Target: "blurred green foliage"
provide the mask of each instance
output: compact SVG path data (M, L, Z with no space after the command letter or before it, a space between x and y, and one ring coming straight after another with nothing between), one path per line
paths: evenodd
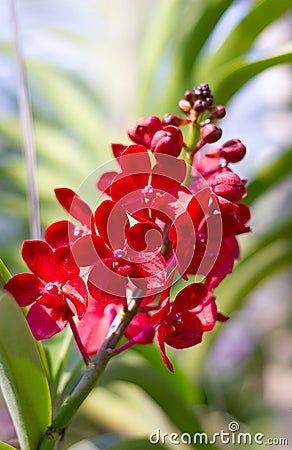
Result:
M259 38L289 24L290 1L258 0L160 0L120 1L58 2L24 0L16 3L19 31L22 41L33 115L34 135L37 152L37 168L42 230L51 222L62 217L62 211L54 199L53 187L66 186L76 189L94 169L111 159L110 142L125 142L126 130L139 115L176 113L178 101L186 90L204 81L209 82L217 103L232 104L252 82L253 78L275 65L288 64L292 62L292 46L287 42L259 51ZM159 427L168 432L195 432L200 422L209 433L224 428L233 417L242 422L244 429L271 433L269 415L276 412L267 407L259 384L266 364L262 346L255 343L252 351L231 379L214 382L208 373L208 360L220 333L210 333L200 347L177 354L173 352L175 375L169 374L163 366L156 347L138 347L113 360L102 378L101 385L86 401L65 437L64 448L83 437L101 435L90 443L84 441L76 450L90 448L142 449L150 448L146 441L120 442L121 438L145 438ZM2 102L0 120L0 256L13 273L24 269L19 255L22 241L29 236L25 162L21 145L21 131L17 102L17 76L15 68L15 48L8 26L8 33L0 45L1 63L13 77L8 84L6 78L0 78ZM280 217L269 208L270 221L263 231L256 232L242 239L242 257L234 271L216 291L221 310L228 314L240 309L249 297L264 280L292 266L291 204ZM274 191L279 193L291 175L291 149L277 148L278 157L264 161L260 169L252 173L247 201L255 212L261 203L267 204ZM62 346L62 342L54 342L48 348L55 377L60 376L60 367L54 367L54 351ZM265 134L264 124L249 123L248 127L259 135ZM41 36L38 53L33 52L39 32ZM59 391L66 390L66 381L60 379ZM103 434L108 432L114 433L110 443ZM71 368L76 358L71 350ZM278 87L289 92L288 85ZM61 353L67 355L66 345Z

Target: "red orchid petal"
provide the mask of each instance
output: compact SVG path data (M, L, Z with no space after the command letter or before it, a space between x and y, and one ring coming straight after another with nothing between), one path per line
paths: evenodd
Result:
M48 339L59 332L63 330L67 324L67 320L62 310L58 311L54 309L49 309L42 305L34 304L30 309L26 317L28 323L30 327L32 333L35 339L39 340L43 340Z
M220 322L225 322L229 320L229 317L225 315L224 314L217 311L216 320Z
M28 267L33 273L45 281L53 281L57 280L54 265L54 256L52 250L48 244L42 241L38 240L27 240L23 242L22 251L22 256Z
M180 312L193 309L201 303L206 295L207 295L208 291L206 287L203 283L194 283L187 286L178 293L174 301L172 308L172 313Z
M129 339L133 339L140 333L146 329L150 324L150 317L148 313L142 312L143 313L138 313L132 320L125 333L125 336ZM137 343L141 344L145 344L152 343L155 333L155 332L154 328L149 328L149 331L138 340Z
M149 252L156 252L161 247L162 243L162 231L159 226L152 222L145 222L141 223L138 223L129 228L126 234L127 242L128 246L136 252L142 252L140 251Z
M62 295L46 293L45 291L37 300L37 303L42 305L46 307L47 308L57 308L61 310L63 310L64 313L69 311L66 304L62 296Z
M79 275L80 270L76 263L69 247L67 246L63 246L56 249L54 255L54 263L55 267L56 279L60 282L64 282L70 279L74 278Z
M119 158L124 150L128 147L127 146L122 144L116 143L112 143L111 148L112 146L112 151L114 155L114 156L119 162Z
M99 303L92 299L90 299L88 308L84 316L77 325L78 332L86 351L90 355L95 354L99 349L104 341L107 334L112 321L115 316L117 312L116 305L109 305L105 308L99 305Z
M165 344L165 338L167 334L169 328L173 328L167 325L163 322L158 326L157 333L157 340L161 356L164 363L168 369L172 372L174 372L174 370L173 366L170 361L166 355Z
M165 342L169 345L175 348L179 349L188 348L194 346L202 341L203 328L201 323L199 319L193 314L189 312L183 312L181 315L182 320L182 324L177 326L174 331L173 329L165 338Z
M105 194L110 195L110 187L113 181L117 175L118 173L114 171L110 171L112 172L107 172L102 174L97 183L97 188L103 193L107 193Z
M129 221L127 215L125 211L121 206L121 205L110 200L104 200L99 206L95 212L95 223L99 234L110 247L114 249L121 249L124 247L125 239L125 234L129 226Z
M180 185L184 181L186 174L186 164L184 160L171 157L167 155L157 153L156 156L157 164L153 167L152 174L151 185L156 188L162 190L167 191L170 187Z
M69 244L69 237L73 236L74 232L77 227L71 222L66 220L62 220L53 223L46 228L44 236L47 243L54 248Z
M98 236L92 235L86 235L75 241L72 246L71 249L72 254L76 263L80 267L85 267L94 265L98 261L102 258L112 258L112 252L106 245L103 239Z
M41 295L44 290L44 286L35 274L23 273L14 276L8 281L4 287L7 291L11 293L20 307L24 307L31 304Z
M121 297L104 291L100 289L93 283L92 284L90 280L87 283L88 286L88 290L93 299L104 308L106 305L111 304L122 304L124 299L127 297Z
M161 193L154 198L150 205L151 209L151 213L153 218L157 218L167 223L169 222L173 222L177 217L186 212L187 207L193 196L188 189L182 186L178 186L176 187L170 187L167 192Z
M166 319L166 318L170 311L170 306L169 299L165 299L161 304L160 309L152 315L150 320L151 324L156 325L160 322Z
M63 207L71 216L79 221L82 225L86 225L89 229L91 225L92 214L91 210L87 203L82 200L74 191L68 188L55 188L55 194L59 202Z
M74 305L75 306L78 318L81 319L84 315L86 311L88 302L88 295L86 286L84 282L79 276L75 278L70 280L62 286L62 290L66 297L71 300Z
M123 173L131 175L138 174L138 175L143 174L149 174L151 170L151 164L149 155L147 150L144 146L140 145L132 144L125 149L122 154L120 158L120 162L121 168Z
M161 254L153 254L152 258L147 253L147 259L149 256L149 260L141 263L136 262L133 266L134 272L130 276L133 283L138 287L143 290L147 290L156 289L164 286L166 281L166 264L164 259ZM143 259L143 254L141 254L141 259Z
M213 329L215 325L217 318L217 309L215 301L213 300L207 305L203 309L199 314L197 314L198 319L200 320L203 326L203 330L205 331L209 331Z
M94 298L100 301L100 293L102 292L106 302L108 298L122 299L126 297L126 287L127 279L123 276L119 275L111 270L105 263L106 261L100 261L94 265L89 274L88 279L88 285L89 291ZM109 264L112 264L112 261L109 261Z

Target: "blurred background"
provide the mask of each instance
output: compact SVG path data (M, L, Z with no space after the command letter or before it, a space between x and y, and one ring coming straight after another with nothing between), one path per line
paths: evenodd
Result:
M110 142L128 142L126 131L140 116L178 113L177 103L186 90L207 81L215 96L215 103L227 105L227 116L221 123L224 140L240 138L249 149L246 158L233 168L241 177L249 179L247 200L252 212L252 234L241 237L242 256L234 271L215 292L221 312L231 316L231 320L208 335L201 346L172 354L175 365L175 375L169 374L162 364L156 347L138 347L115 359L101 380L101 384L88 399L65 436L62 448L82 449L109 448L122 439L135 439L129 448L144 448L138 439L145 439L158 428L166 432L195 432L196 420L200 421L208 434L226 428L231 419L238 421L243 431L260 432L269 437L288 437L292 449L291 421L292 417L292 353L291 278L292 246L291 231L292 193L291 177L292 159L292 116L291 112L292 86L291 2L286 0L129 0L14 0L19 42L29 88L37 162L37 176L42 231L50 222L66 217L54 198L53 187L67 186L77 190L91 172L112 158ZM26 187L29 175L21 141L21 116L19 110L19 83L14 27L10 0L2 0L0 8L0 256L13 274L24 269L20 254L22 240L30 237L29 212ZM0 437L8 428L0 423ZM270 445L270 449L282 447Z

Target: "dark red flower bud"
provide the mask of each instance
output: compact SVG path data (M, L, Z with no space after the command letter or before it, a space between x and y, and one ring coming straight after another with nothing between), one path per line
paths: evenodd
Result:
M135 124L134 128L128 130L128 135L132 141L147 148L149 148L154 135L157 131L162 129L162 124L159 118L155 116L150 116L148 117L139 119Z
M213 124L208 124L204 126L203 126L200 131L202 139L203 139L205 143L213 143L217 141L221 138L222 134L222 129L219 127Z
M183 145L183 138L180 128L170 125L163 128L163 130L158 131L154 136L151 143L150 150L154 153L162 153L167 154L171 156L177 157L180 153Z
M201 100L199 100L199 99L195 101L193 108L197 113L201 113L205 111L206 107L207 106L205 101Z
M235 163L241 160L242 160L246 153L246 148L242 142L238 139L233 139L224 143L221 150L221 157L225 158L227 162Z
M212 119L219 119L223 118L226 114L226 112L225 107L221 105L216 105L212 110Z
M190 91L192 90L187 90L184 95L184 99L188 101L191 105L193 103L194 99L194 92Z
M183 99L179 101L178 106L180 110L184 113L185 113L185 114L190 112L192 106L191 105L187 100Z
M172 125L178 127L185 125L186 125L192 121L189 119L185 119L179 116L172 114L165 114L162 120L162 123L164 127L170 125Z
M212 183L212 186L214 193L232 202L236 202L242 199L246 194L246 190L243 182L238 175L229 170L228 171L222 172L216 175Z

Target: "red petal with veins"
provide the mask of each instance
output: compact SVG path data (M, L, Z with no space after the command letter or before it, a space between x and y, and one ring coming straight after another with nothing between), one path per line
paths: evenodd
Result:
M54 255L52 250L47 243L39 240L27 240L23 242L22 252L22 256L28 267L34 274L38 276L46 282L50 281L54 281L59 280L55 270Z
M7 291L11 293L20 307L24 307L31 304L42 294L44 290L44 286L41 282L36 275L28 273L22 273L14 276L8 281L4 287Z
M82 200L74 191L68 188L55 188L55 194L59 202L63 207L71 216L79 221L82 225L86 225L89 229L91 225L92 214L91 210L87 203Z

